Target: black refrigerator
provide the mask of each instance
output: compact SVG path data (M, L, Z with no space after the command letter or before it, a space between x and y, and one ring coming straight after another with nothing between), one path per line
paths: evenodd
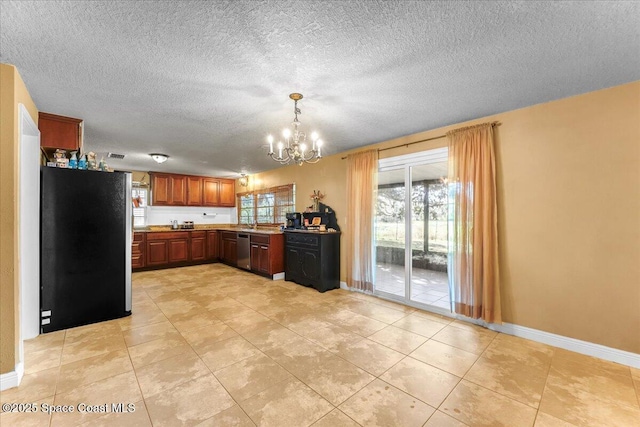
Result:
M131 195L131 174L127 172L107 172L41 167L40 282L41 331L44 333L127 316L131 314L131 220L132 216Z

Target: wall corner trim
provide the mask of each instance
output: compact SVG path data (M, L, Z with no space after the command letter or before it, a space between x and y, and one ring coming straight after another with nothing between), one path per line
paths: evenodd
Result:
M14 370L0 375L0 391L3 391L15 387L19 386L20 383L24 374L24 365L22 361L16 365Z
M522 326L508 323L501 324L489 324L489 329L515 336L528 339L582 354L595 357L640 369L640 354L630 352L576 339L555 334Z

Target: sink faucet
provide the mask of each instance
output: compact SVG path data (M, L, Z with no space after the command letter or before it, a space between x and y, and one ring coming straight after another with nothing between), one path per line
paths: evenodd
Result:
M247 227L253 229L257 229L257 221L251 221L251 217L249 213L247 211L246 219L246 223Z

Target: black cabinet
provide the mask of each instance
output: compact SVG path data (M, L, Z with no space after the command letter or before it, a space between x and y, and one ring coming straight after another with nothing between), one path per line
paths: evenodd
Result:
M292 281L305 286L313 287L319 291L324 292L331 289L339 288L340 260L340 247L339 243L340 233L325 233L297 231L285 231L285 280Z

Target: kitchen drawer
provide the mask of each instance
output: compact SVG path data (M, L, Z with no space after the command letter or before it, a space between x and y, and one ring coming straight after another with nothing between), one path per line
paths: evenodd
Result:
M221 234L221 238L224 240L237 240L237 233L235 232L222 231Z
M145 267L144 260L144 256L140 253L140 254L132 255L132 268L141 268Z
M192 231L191 233L191 237L194 238L205 238L206 236L206 231Z
M164 240L179 239L183 239L188 238L188 232L182 231L176 232L149 232L146 237L148 241L153 240Z
M250 241L251 239L251 243L269 244L270 240L270 236L266 235L263 235L251 234Z
M133 235L133 242L142 242L144 241L145 233L139 232L134 232Z
M286 243L291 244L309 246L315 246L315 247L319 246L319 240L320 242L319 236L315 235L311 235L302 233L296 234L298 233L286 233Z

